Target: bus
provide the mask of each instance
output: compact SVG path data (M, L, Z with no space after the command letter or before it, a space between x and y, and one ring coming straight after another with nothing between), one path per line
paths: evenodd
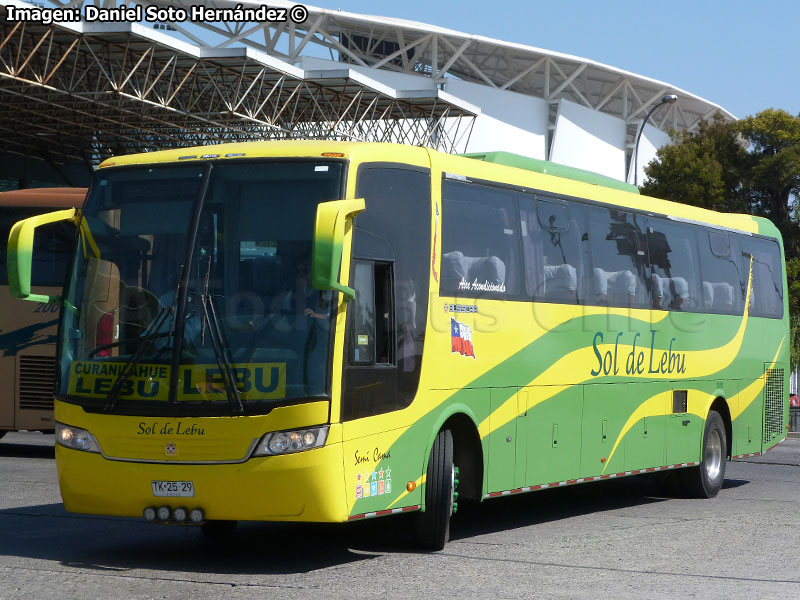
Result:
M603 177L502 153L458 156L402 145L321 141L247 142L109 158L96 172L83 211L68 210L20 221L10 233L9 255L14 295L28 299L32 232L43 223L66 220L80 227L63 296L48 301L61 304L55 394L56 460L62 498L67 511L142 518L157 523L199 524L208 536L230 531L238 520L344 522L410 512L419 545L432 550L444 547L458 503L644 473L669 474L687 494L709 498L722 488L727 459L764 452L786 438L789 347L787 291L781 236L768 219L715 212L638 195L632 187Z
M14 299L9 292L6 258L6 246L10 230L14 223L28 217L62 208L81 207L86 194L86 188L37 188L0 192L0 391L0 439L9 431L28 430L52 432L55 427L53 415L53 390L55 379L55 350L59 304L38 303L34 306ZM31 284L41 287L45 293L57 295L63 285L74 237L74 226L58 222L37 232Z

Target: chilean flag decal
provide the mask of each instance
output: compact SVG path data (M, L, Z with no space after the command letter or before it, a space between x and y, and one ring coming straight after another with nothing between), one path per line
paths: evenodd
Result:
M467 325L459 322L451 317L451 352L475 358L471 328Z

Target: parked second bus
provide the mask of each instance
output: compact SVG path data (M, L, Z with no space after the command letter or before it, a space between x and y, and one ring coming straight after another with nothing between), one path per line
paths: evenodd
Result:
M55 364L56 332L60 306L56 303L39 302L34 304L19 301L9 294L6 258L6 249L9 233L14 223L25 218L59 209L82 207L87 188L37 188L0 193L0 439L9 431L23 430L54 431L53 408L53 388L55 380ZM60 295L72 247L75 229L72 224L56 223L37 230L34 248L35 255L32 270L32 284L43 294L55 296Z

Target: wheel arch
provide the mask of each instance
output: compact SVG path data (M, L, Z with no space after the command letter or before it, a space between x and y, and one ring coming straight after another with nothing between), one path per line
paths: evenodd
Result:
M732 420L730 411L727 400L721 396L717 396L712 402L709 408L709 411L715 411L721 416L725 426L726 441L727 441L726 447L727 458L730 459L732 455L733 439Z
M461 498L478 500L482 499L484 471L484 456L482 443L472 411L466 405L454 405L440 415L437 425L431 432L424 457L424 465L426 465L432 449L433 442L440 431L444 429L450 429L453 437L454 463L459 469L459 485L458 490Z

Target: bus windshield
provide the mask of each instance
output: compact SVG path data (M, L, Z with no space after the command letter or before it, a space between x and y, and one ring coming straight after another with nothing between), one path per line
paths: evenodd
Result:
M96 175L84 210L84 222L65 296L65 313L61 331L60 374L57 390L61 398L97 410L143 414L204 415L265 412L281 403L329 395L328 379L332 296L311 287L311 253L316 205L341 197L343 163L312 161L249 161L155 165L100 170Z

